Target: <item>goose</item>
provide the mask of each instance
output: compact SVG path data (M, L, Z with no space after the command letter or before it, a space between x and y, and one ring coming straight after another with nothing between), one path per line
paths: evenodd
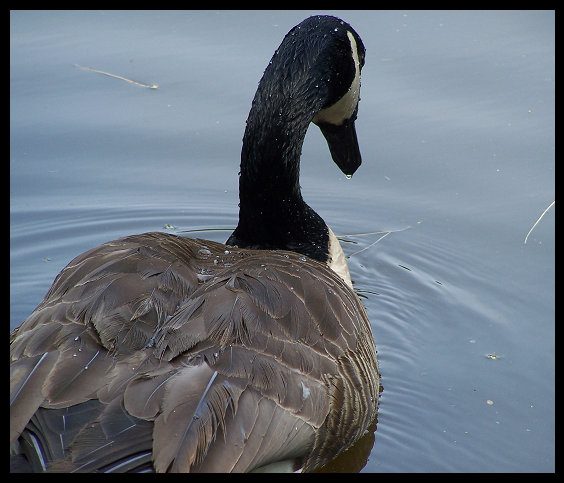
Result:
M361 438L377 415L379 380L375 344L367 313L353 289L346 260L337 238L318 214L303 201L299 183L300 152L308 126L313 121L325 135L333 161L349 177L362 164L355 129L365 48L352 26L333 16L312 16L290 30L267 66L253 101L244 133L239 180L240 206L238 225L225 244L156 232L130 236L105 243L78 256L62 270L40 304L23 324L11 333L10 434L12 471L95 472L201 472L312 471L322 467Z

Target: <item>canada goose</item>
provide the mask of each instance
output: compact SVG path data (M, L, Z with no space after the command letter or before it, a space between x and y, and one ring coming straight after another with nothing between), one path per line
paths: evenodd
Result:
M363 43L351 26L336 17L316 16L304 20L286 35L259 84L246 125L241 158L239 223L226 244L151 232L110 241L79 256L63 269L38 307L11 335L11 461L19 470L101 472L216 472L264 470L310 471L321 467L359 439L376 416L379 382L375 345L366 311L353 290L341 245L319 215L303 202L299 184L299 166L302 144L310 122L318 124L326 138L334 161L346 175L353 175L361 161L354 125L358 107L361 70L365 54Z

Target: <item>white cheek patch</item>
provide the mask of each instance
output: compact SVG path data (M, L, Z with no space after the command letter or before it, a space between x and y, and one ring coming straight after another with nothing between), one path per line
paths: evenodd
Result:
M357 106L359 100L360 82L360 65L356 42L351 32L346 32L351 44L352 54L355 66L355 77L348 91L341 99L331 106L318 112L312 121L315 123L329 123L335 125L341 125L344 120L351 118Z

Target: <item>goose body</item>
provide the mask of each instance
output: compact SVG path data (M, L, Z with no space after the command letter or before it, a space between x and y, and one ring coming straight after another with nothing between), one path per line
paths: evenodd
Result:
M320 468L359 439L376 416L379 380L374 342L367 314L352 286L340 244L320 216L303 201L299 185L299 160L306 129L313 120L323 131L336 164L349 176L360 166L360 154L354 128L359 96L359 78L364 59L364 46L353 28L335 17L319 16L306 19L287 34L260 81L247 123L241 156L239 224L225 244L162 233L148 233L118 239L85 252L64 268L32 315L11 334L10 425L11 462L14 471L145 472L217 472L274 470L309 471Z

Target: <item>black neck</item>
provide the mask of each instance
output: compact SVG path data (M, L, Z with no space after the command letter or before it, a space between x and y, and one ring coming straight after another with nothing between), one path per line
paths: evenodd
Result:
M361 41L349 25L336 18L328 16L315 16L305 20L289 32L272 58L259 84L247 122L241 158L239 224L226 243L247 248L292 250L325 262L328 258L329 235L327 225L302 199L299 182L299 169L302 146L308 126L319 111L333 105L347 93L356 75L354 60L351 54L351 42L347 32L351 32L359 48L357 53L363 64L364 48Z
M328 233L327 226L320 216L303 201L299 183L299 172L301 151L307 129L315 113L320 107L322 100L308 99L296 92L279 92L288 82L273 68L266 71L254 99L243 140L239 186L240 192L240 209L238 226L226 243L244 248L269 249L285 249L304 254L321 261L327 261Z

